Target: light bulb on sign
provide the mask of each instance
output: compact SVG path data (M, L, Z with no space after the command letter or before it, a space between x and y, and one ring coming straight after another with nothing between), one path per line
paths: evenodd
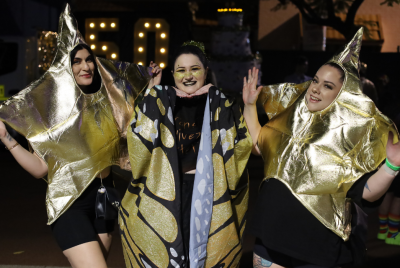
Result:
M158 22L156 25L156 28L160 28L161 26L160 22L159 24Z
M102 28L106 27L105 26L105 23L101 23L100 26Z
M141 62L139 62L138 65L143 65L143 63Z
M139 47L138 50L139 52L143 52L144 48L143 50L143 47Z
M94 45L95 44L91 45L91 49L93 50L97 47Z
M114 59L116 58L116 54L114 53L110 56Z
M165 53L165 48L161 48L160 51L161 53Z
M107 46L103 45L105 46L102 46L102 50L105 50L103 51L107 50Z
M150 25L149 23L145 23L144 25L147 29Z
M111 27L113 28L117 25L115 23L111 23Z
M160 67L163 68L165 67L165 64L164 63L160 63Z
M164 34L163 32L161 35L161 38L165 38L166 36L165 32Z
M93 35L90 35L90 39L93 39L91 40L95 39L95 35L91 34Z
M90 23L90 27L93 28L95 27L95 24L94 23Z
M139 33L139 37L143 38L142 37L145 35L143 34L145 33L141 32Z

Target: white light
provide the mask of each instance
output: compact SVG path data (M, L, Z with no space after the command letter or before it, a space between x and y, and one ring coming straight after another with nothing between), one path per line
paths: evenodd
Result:
M103 45L105 46L102 46L102 50L105 50L103 51L107 50L107 46Z
M111 27L113 28L117 25L115 23L111 23Z
M95 39L95 35L91 34L93 35L90 35L90 39L93 39L91 40Z
M165 32L164 34L163 32L161 35L161 38L165 38L166 36Z
M144 25L147 29L150 25L149 23L145 23Z
M105 27L105 23L104 22L100 24L100 27L104 28Z
M116 58L116 54L114 53L110 56L114 59Z
M95 45L91 45L91 49L95 49L97 47Z
M161 53L165 53L165 48L161 48L160 51Z
M143 47L139 47L138 50L139 52L143 52L144 48L143 50Z
M139 62L138 65L143 65L143 63L141 62Z
M95 24L94 23L90 23L90 27L93 28L95 27Z
M139 32L139 37L143 37L144 35L145 34L141 32L140 34Z
M156 25L157 28L160 28L161 26L160 22L159 24L158 22Z
M165 67L165 64L164 63L160 63L160 67L163 68Z

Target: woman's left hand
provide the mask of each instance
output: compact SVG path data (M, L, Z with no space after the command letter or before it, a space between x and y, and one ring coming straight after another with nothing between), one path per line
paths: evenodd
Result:
M391 132L389 132L386 150L387 158L389 162L393 165L398 166L400 166L400 142L398 142L395 144L393 144L393 133Z
M162 70L157 64L152 61L151 60L149 68L150 66L152 69L152 78L149 83L149 87L147 88L151 88L155 85L160 85L162 74Z

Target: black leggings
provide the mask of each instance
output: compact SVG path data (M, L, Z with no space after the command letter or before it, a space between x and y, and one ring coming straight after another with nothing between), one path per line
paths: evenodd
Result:
M279 252L273 250L264 246L261 240L257 238L254 247L254 254L255 254L262 258L261 263L259 267L270 267L274 263L284 267L297 268L330 268L330 267L311 264L304 261L299 260L292 257Z
M115 220L96 219L95 210L95 204L97 193L97 191L101 184L101 180L96 177L93 181L75 202L71 206L68 210L61 215L51 226L55 238L58 244L63 251L81 244L93 241L98 241L98 234L105 233L110 233L114 230ZM103 179L103 185L109 187L113 187L113 181L110 174L107 178Z
M182 196L181 200L182 208L182 232L185 251L186 256L189 256L189 251L190 229L190 220L191 208L193 189L195 174L183 174L182 179L182 188L181 192Z

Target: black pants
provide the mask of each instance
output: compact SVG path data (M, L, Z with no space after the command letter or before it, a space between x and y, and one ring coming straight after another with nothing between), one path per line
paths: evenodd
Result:
M195 174L183 174L182 179L181 195L182 213L182 232L183 240L184 244L185 254L188 260L189 252L190 227L190 221L191 207L193 190Z
M105 233L110 233L114 230L115 220L96 219L95 210L95 204L97 193L97 191L101 184L101 179L95 178L94 180L81 195L71 206L68 210L61 215L51 226L53 233L58 244L63 251L65 250L81 244L93 241L97 241L98 234ZM103 185L109 187L113 187L113 181L110 174L107 178L103 179Z

